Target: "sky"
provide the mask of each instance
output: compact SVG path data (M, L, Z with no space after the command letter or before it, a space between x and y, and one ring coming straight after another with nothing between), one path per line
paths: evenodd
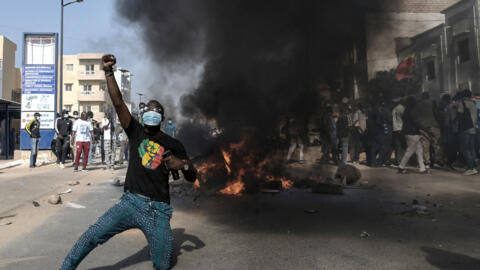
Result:
M126 22L117 16L115 10L115 0L84 0L83 2L70 5L64 8L64 54L93 53L110 53L115 54L118 60L117 66L130 70L133 74L132 83L132 101L138 102L138 93L144 93L142 100L156 98L156 91L161 91L165 88L172 92L176 101L186 91L194 87L194 83L187 77L177 74L169 74L168 69L163 69L151 61L140 37L138 26ZM2 0L2 16L0 16L0 34L5 36L17 45L16 63L17 67L21 67L22 47L22 36L24 32L60 32L61 0ZM158 74L151 75L153 71L164 73L160 77L169 79L158 80ZM159 84L170 86L156 89ZM198 75L198 69L193 73Z

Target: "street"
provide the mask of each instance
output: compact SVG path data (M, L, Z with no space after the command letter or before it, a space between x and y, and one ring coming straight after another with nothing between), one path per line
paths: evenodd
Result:
M174 234L174 269L480 269L478 238L480 234L478 211L480 207L478 192L480 185L478 176L464 177L450 172L435 170L432 175L411 174L399 176L394 168L370 168L360 165L363 176L361 180L365 188L346 189L344 195L328 195L314 194L308 189L290 189L275 195L259 193L234 197L225 196L173 197L174 214L171 223ZM115 176L125 175L125 168L110 172L97 165L88 172L75 174L70 166L63 170L54 165L46 165L34 170L19 167L2 170L0 174L1 218L0 223L12 222L12 224L0 226L0 269L58 269L61 262L81 233L120 198L123 188L112 185ZM131 230L118 235L89 254L77 269L152 269L146 240L140 230ZM62 195L63 204L53 206L47 202L47 195L70 189L72 193ZM294 164L291 169L301 171L306 168L328 170L325 166L308 163L304 165ZM413 209L411 203L426 206L426 213ZM79 180L79 185L69 187L68 182ZM39 208L32 205L32 199L40 203Z

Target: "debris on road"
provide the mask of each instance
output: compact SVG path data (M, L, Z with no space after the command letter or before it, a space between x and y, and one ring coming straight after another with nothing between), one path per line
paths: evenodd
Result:
M71 186L79 185L81 183L78 181L72 181L67 184Z
M357 183L360 179L362 175L359 169L351 165L345 165L341 164L338 168L335 175L335 178L341 181L343 185L352 185Z
M318 212L318 210L312 209L308 209L304 210L305 213L310 214L317 214Z
M262 189L260 190L262 193L275 194L276 194L280 192L280 190L276 189Z
M63 192L59 192L58 195L60 195L67 194L72 192L72 189L67 189L67 190Z
M312 193L323 194L330 194L343 195L344 193L342 185L335 184L329 183L317 183L313 186L312 187Z
M268 181L264 183L263 184L263 189L268 190L281 190L283 189L282 185L282 181L276 180L272 181Z
M60 195L53 194L55 195L50 195L48 198L48 202L51 204L56 205L61 203L62 201L62 200Z
M68 207L76 209L82 209L86 208L85 206L71 202L67 202L66 205Z
M4 223L0 223L0 226L10 225L14 222L6 222Z
M362 231L360 235L361 238L366 238L370 237L370 234L368 232L364 231Z
M87 186L91 186L91 183L87 183Z
M426 206L422 205L413 205L412 208L415 209L417 214L422 215L430 215L430 212Z
M14 217L16 216L16 214L12 214L13 215L4 216L2 216L1 215L0 220L2 219Z
M418 205L419 204L418 200L414 199L412 202L412 205Z
M124 186L125 180L125 176L121 177L115 177L113 183L114 186Z
M34 201L32 201L32 203L34 206L35 207L39 207L40 205L38 202Z

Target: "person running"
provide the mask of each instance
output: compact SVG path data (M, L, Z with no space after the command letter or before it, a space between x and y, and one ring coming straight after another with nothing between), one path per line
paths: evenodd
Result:
M73 132L72 136L73 140L73 144L76 145L76 151L74 167L74 172L78 171L80 157L83 152L83 167L82 171L87 171L87 166L90 147L90 142L94 140L93 127L92 122L88 120L86 112L82 112L80 119L76 121L73 127Z
M398 169L398 173L405 174L409 171L405 168L412 155L415 153L417 157L418 164L420 168L420 173L426 173L428 172L425 166L423 158L423 146L421 142L421 135L419 127L416 124L414 120L415 116L412 112L416 104L416 99L412 96L408 96L406 103L406 107L403 114L402 118L403 126L403 133L405 134L407 145L407 149L400 162Z
M156 100L149 101L142 116L144 126L132 117L123 99L113 73L113 66L116 62L114 55L105 55L102 59L109 93L120 122L130 141L130 156L124 188L124 193L119 201L82 234L68 254L62 264L61 269L66 270L76 269L84 257L98 245L104 243L117 234L129 229L139 228L145 235L149 245L150 255L155 269L169 269L172 252L172 233L170 225L173 209L170 205L169 184L169 170L181 170L186 180L192 182L196 180L197 176L196 171L186 153L184 146L177 140L167 135L159 129L164 116L163 106Z
M71 120L69 119L69 115L67 110L63 110L61 118L58 118L55 123L55 131L57 136L56 141L57 162L61 168L65 168L65 161L68 151L70 143L70 137L72 130L73 124Z
M36 112L33 119L27 124L25 128L27 132L30 136L31 146L30 167L31 168L37 167L36 166L36 161L39 149L40 139L40 113Z

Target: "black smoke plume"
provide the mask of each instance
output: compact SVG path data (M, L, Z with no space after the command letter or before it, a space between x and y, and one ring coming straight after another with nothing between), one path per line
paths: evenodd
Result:
M329 85L331 89L339 88L341 77L339 71L343 55L356 43L360 49L364 39L365 12L375 11L378 5L377 0L230 0L226 1L216 0L121 0L118 4L118 13L128 21L139 25L145 42L152 56L159 65L180 66L185 63L204 62L204 73L199 86L181 99L182 114L189 119L205 118L213 121L229 135L247 132L260 140L269 138L278 132L278 123L282 117L291 115L306 122L320 109L319 85Z

